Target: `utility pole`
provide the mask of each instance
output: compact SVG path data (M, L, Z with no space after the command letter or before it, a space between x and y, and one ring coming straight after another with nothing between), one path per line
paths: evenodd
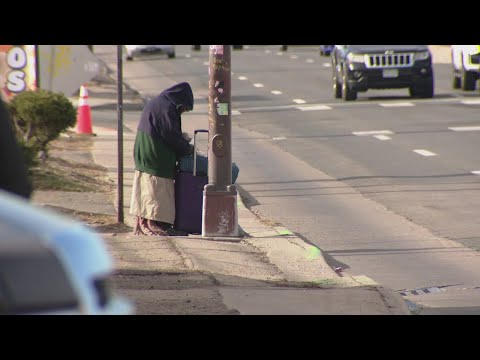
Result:
M204 187L203 198L202 233L202 237L238 237L238 224L237 191L232 182L231 125L231 45L210 45L209 50L209 122L208 171L209 183Z

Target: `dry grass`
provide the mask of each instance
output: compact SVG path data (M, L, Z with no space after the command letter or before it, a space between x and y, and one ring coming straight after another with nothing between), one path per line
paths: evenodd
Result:
M33 184L35 190L42 190L70 192L93 192L106 194L108 198L112 197L115 189L115 184L107 178L106 169L94 163L91 154L93 139L88 136L79 135L68 132L67 136L61 137L50 144L49 151L49 157L30 171ZM101 233L118 233L131 231L130 227L117 222L117 216L78 211L56 206L47 206L53 210L81 222Z

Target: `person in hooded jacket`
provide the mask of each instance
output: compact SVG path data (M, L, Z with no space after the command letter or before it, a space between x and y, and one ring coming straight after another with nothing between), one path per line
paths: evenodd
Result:
M174 230L175 210L174 181L177 159L193 153L193 146L182 132L181 115L185 112L193 110L194 100L191 87L186 81L175 85L165 90L159 95L148 102L145 106L140 119L134 145L134 152L135 170L130 208L130 214L135 216L134 235L156 235L160 236L173 235L186 235L188 234Z

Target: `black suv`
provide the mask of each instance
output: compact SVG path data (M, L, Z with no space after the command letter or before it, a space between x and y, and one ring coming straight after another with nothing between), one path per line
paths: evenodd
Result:
M434 79L430 52L427 45L335 45L332 55L333 79L333 89L335 98L342 98L347 101L356 100L358 92L364 92L370 89L405 88L409 88L410 96L417 98L432 98L434 94Z

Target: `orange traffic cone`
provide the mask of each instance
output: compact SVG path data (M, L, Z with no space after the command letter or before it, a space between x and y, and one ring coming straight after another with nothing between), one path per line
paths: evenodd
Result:
M77 114L77 134L93 134L92 128L92 124L91 111L90 107L88 104L88 91L86 85L82 85L80 89L79 101L78 105Z

